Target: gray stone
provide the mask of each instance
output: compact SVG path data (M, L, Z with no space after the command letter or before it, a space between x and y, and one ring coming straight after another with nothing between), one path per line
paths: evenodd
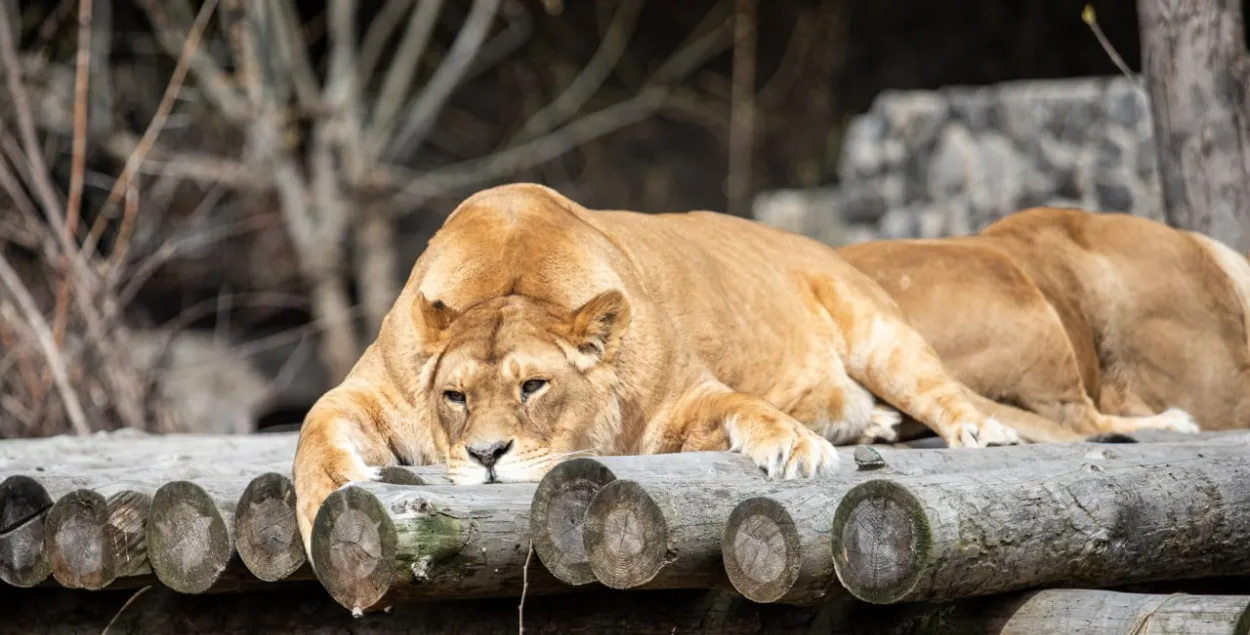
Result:
M969 234L1002 217L1030 206L1063 206L1110 212L1126 212L1157 219L1162 215L1148 98L1133 79L1118 76L1009 82L990 86L948 87L933 91L884 91L866 112L853 120L845 134L838 171L840 183L830 192L822 190L820 205L807 205L804 218L785 221L828 240L834 233L845 241Z

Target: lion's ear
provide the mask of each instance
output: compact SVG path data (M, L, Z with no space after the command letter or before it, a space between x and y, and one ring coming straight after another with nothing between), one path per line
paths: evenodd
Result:
M458 316L458 313L439 300L430 301L423 293L419 292L414 302L413 313L414 326L422 345L429 345L439 341L442 334Z
M619 290L609 290L599 294L572 312L569 319L569 332L571 340L583 354L592 355L604 361L612 360L631 321L631 309L628 301Z

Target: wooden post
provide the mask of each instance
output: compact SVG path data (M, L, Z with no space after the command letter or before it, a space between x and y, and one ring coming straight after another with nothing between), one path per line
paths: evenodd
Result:
M830 483L814 483L761 496L741 499L725 521L722 551L727 575L737 590L754 601L804 605L826 601L829 595L842 592L833 568L829 530L840 501L849 488L867 478L889 478L926 475L947 475L1004 469L1022 469L1059 462L1074 463L1089 462L1109 471L1178 459L1214 456L1250 456L1250 435L1243 432L1201 442L1116 444L1060 443L977 449L926 451L858 446L854 451L855 478L842 478Z
M1087 462L1075 468L1068 462L986 472L875 480L855 486L841 499L832 524L832 554L837 577L852 594L865 601L884 604L915 601L961 599L1033 587L1065 585L1100 587L1155 581L1244 574L1250 570L1250 494L1250 463L1246 454L1227 453L1114 469Z
M1143 70L1149 95L1166 218L1172 226L1198 231L1223 241L1240 253L1250 252L1250 103L1247 99L1250 68L1246 51L1241 3L1227 0L1189 0L1185 1L1137 0Z
M292 482L285 473L269 472L255 477L244 490L236 505L235 525L236 547L244 564L258 579L268 582L298 579L315 579L315 575L306 564L306 551L299 533L296 519L295 494ZM382 482L396 484L419 485L450 484L444 465L412 467L389 467L382 470Z
M314 521L311 553L317 578L336 601L356 614L388 606L395 599L460 599L501 596L538 595L568 589L556 580L536 561L529 562L529 507L536 485L528 483L458 486L409 486L378 483L358 483L337 490L325 500Z

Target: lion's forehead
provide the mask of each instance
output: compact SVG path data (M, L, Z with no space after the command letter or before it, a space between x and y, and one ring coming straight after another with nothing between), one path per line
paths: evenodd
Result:
M555 343L540 337L508 338L493 345L485 341L465 342L449 350L445 356L446 380L463 385L487 383L498 380L511 384L529 378L533 375L548 373L567 364L562 351Z

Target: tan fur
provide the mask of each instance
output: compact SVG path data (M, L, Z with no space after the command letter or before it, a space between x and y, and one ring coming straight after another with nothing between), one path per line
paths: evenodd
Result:
M638 454L727 449L745 454L776 478L804 477L828 471L838 460L827 438L843 444L890 432L900 418L891 405L933 429L955 447L1019 442L1013 432L974 407L970 391L947 376L932 348L909 326L887 294L821 243L742 219L710 212L653 214L588 210L550 189L527 183L487 189L462 202L429 243L379 333L346 379L319 400L305 418L294 466L300 527L307 546L312 519L325 496L347 482L376 478L378 465L447 462L454 482L537 481L556 461L577 453ZM523 400L523 385L532 377L548 381ZM471 457L470 448L494 464Z
M883 241L840 248L842 257L878 282L902 307L912 325L932 344L953 376L998 406L980 403L984 411L1003 418L1002 410L1015 407L1042 416L1015 426L1026 440L1060 440L1071 436L1154 428L1188 431L1223 428L1250 427L1248 321L1250 300L1250 262L1211 238L1131 215L1035 207L1010 215L973 236L933 240Z

